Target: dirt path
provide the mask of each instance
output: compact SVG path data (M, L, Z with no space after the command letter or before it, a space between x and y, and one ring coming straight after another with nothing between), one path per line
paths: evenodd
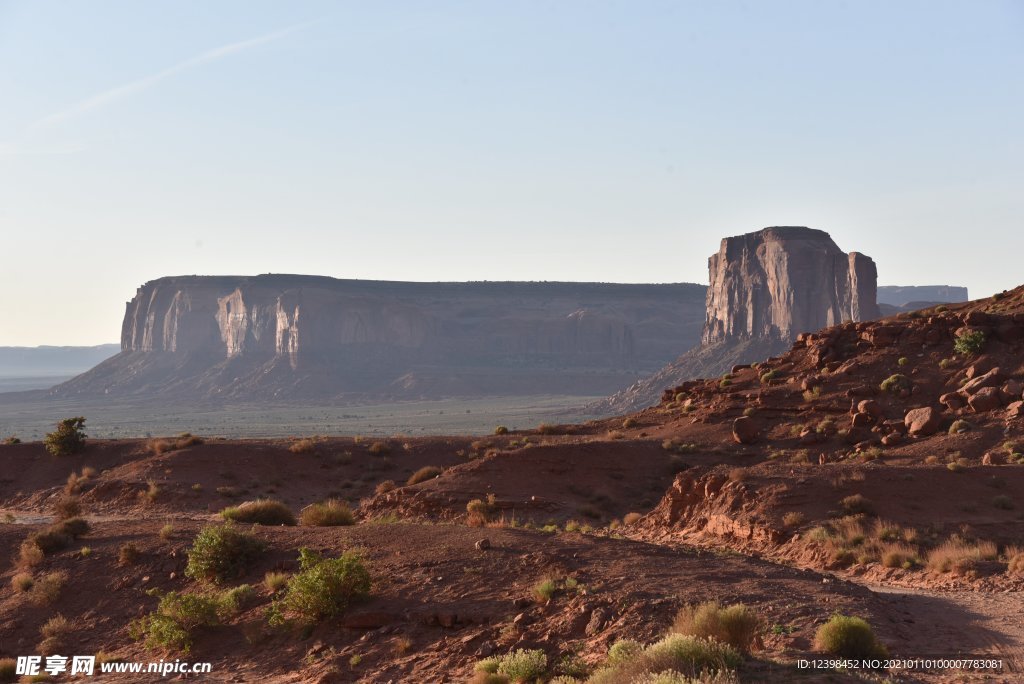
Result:
M991 593L964 591L931 591L862 583L890 605L893 617L890 629L901 649L896 654L902 657L956 657L1001 658L1004 664L1004 673L979 672L972 675L950 672L947 681L1024 681L1024 596L1017 592Z

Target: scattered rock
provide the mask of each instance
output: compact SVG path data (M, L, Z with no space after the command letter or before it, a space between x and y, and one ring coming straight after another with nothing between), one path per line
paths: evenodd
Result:
M967 395L971 395L984 388L993 387L999 387L1005 379L1000 370L997 366L986 373L974 377L961 387L960 392Z
M474 545L477 550L486 550L491 548L491 544L488 538L483 538L477 541L476 541Z
M886 446L893 446L899 444L902 440L902 436L896 432L892 432L882 437L881 443Z
M1012 418L1019 418L1024 416L1024 401L1015 401L1007 406L1007 417Z
M951 392L941 395L938 401L950 410L955 411L965 406L964 396L957 392Z
M736 442L742 444L751 444L757 441L759 431L755 422L752 418L745 416L736 419L733 424L733 437Z
M904 421L909 433L913 436L927 436L937 432L941 424L942 418L940 412L932 407L922 407L924 408L913 409L907 412L905 416Z
M982 465L1001 465L1005 464L1005 459L1003 455L996 452L991 452L991 451L984 454L982 461Z
M602 608L597 608L592 611L590 619L585 629L585 634L589 637L595 636L597 634L601 631L607 621L607 612Z
M883 417L883 410L881 404L877 401L868 399L860 401L857 406L858 413L870 415L872 418L877 419Z
M875 419L869 414L865 413L856 413L851 420L851 426L855 428L862 427L868 427L872 425Z

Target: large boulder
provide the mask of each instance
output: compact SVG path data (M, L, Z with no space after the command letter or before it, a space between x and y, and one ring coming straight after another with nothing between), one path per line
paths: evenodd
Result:
M973 394L981 389L991 387L998 387L1003 383L1005 379L999 367L996 367L983 374L972 377L966 384L961 387L960 392L969 395Z
M733 437L736 442L742 444L751 444L757 441L759 431L756 423L752 418L745 416L736 419L733 424Z
M915 436L927 436L933 434L938 431L942 421L941 413L933 407L922 407L924 408L913 409L907 412L905 416L904 421L910 435Z
M1003 405L1000 393L998 389L994 387L986 387L979 390L969 397L968 402L972 410L978 413L988 412L999 408Z

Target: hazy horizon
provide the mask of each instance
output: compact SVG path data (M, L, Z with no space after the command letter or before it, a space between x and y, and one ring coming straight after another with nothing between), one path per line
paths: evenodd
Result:
M415 3L245 2L152 4L0 2L0 197L3 248L0 346L95 345L117 340L125 303L144 282L172 274L301 273L373 280L675 282L707 283L707 259L722 238L774 225L804 225L828 231L842 250L864 252L878 263L880 284L965 285L975 298L1018 285L1024 209L1024 94L1017 85L1024 66L1024 5L1015 2L711 3Z

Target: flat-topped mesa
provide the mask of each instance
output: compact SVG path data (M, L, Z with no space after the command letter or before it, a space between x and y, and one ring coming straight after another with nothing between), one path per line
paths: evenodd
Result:
M844 253L826 232L805 227L771 227L752 233L723 239L719 252L709 258L710 285L707 296L707 315L702 341L705 346L719 342L759 339L790 343L799 333L813 331L847 321L861 321L878 317L876 266L871 258L856 252Z

